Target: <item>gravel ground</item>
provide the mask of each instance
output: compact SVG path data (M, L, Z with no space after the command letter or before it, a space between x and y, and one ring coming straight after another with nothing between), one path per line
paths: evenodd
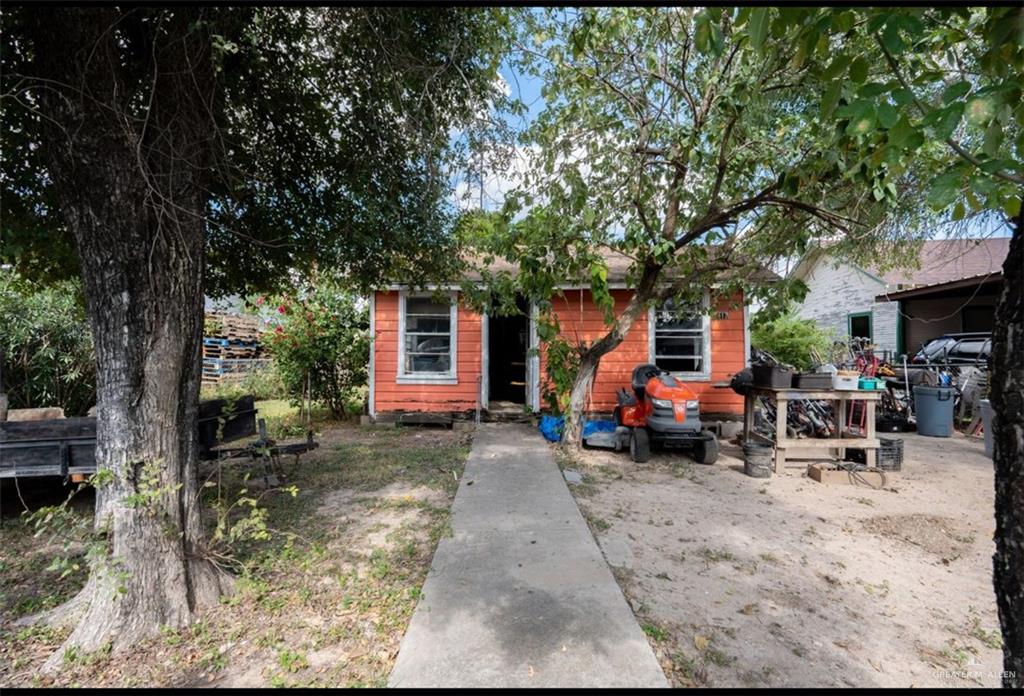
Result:
M648 464L636 465L624 454L590 449L576 464L584 474L584 484L570 487L674 685L753 686L999 686L1001 646L992 581L993 473L980 441L959 436L943 439L906 434L903 471L891 475L884 489L816 483L798 469L789 469L766 480L744 476L740 448L726 443L716 465L700 466L681 454L656 454Z

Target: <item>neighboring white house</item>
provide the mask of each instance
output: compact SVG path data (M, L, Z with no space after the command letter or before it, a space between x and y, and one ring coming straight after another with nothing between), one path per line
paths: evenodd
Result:
M916 315L898 300L887 300L886 295L914 288L977 278L980 285L987 276L999 273L1009 248L1009 237L926 241L922 246L917 269L894 269L883 273L871 267L865 268L829 253L827 249L816 247L804 255L790 273L790 277L802 280L808 287L807 295L797 309L799 316L815 320L820 327L832 329L838 338L858 336L870 339L879 350L889 351L894 355L904 352L915 352L922 337L931 338L947 331L985 330L966 325L951 325L946 316ZM950 298L948 315L953 316L967 304L992 307L992 303L966 289L967 299L962 302ZM908 338L908 331L912 334L914 346Z

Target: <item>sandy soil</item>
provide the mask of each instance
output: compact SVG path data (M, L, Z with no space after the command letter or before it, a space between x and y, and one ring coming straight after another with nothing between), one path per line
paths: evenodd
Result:
M716 465L698 466L683 455L656 454L648 464L636 465L626 455L592 449L583 455L584 485L571 486L604 552L674 685L752 686L998 686L1002 652L992 583L993 473L980 441L963 438L938 439L904 434L904 464L881 491L859 486L818 484L794 468L765 480L744 476L740 448L726 444Z

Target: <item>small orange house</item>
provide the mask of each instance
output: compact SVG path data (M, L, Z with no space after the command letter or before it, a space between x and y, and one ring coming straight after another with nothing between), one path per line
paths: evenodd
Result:
M461 305L457 288L448 290L449 303L437 303L430 292L414 292L397 285L373 294L370 301L372 339L369 372L369 409L371 417L384 419L407 413L462 414L496 408L523 407L536 412L543 408L541 385L545 382L543 350L537 339L536 308L522 301L519 315L510 317L480 315ZM681 310L668 306L650 310L636 322L621 345L602 358L586 411L610 414L616 403L616 389L629 384L632 368L641 363L655 363L694 389L700 397L702 414L710 419L734 420L742 415L743 399L727 386L732 376L749 364L749 311L742 293L723 298L711 288L705 294L705 303L713 303L712 311ZM569 339L592 341L607 332L602 315L587 288L565 286L553 305L562 331ZM632 293L625 282L625 263L609 263L609 283L617 306L625 305Z

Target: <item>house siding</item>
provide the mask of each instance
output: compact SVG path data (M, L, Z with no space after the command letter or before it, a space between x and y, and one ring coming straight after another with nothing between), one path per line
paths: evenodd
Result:
M886 291L886 284L849 264L842 263L837 266L832 258L822 254L806 272L803 279L808 287L808 292L798 308L798 316L814 320L820 328L833 330L836 340L849 336L848 319L850 314L870 312L872 316L873 343L881 350L887 350L895 353L897 349L897 326L899 315L897 302L876 302L874 297Z
M738 415L743 411L743 398L726 386L715 387L716 383L728 383L732 375L745 368L744 315L742 294L733 297L716 299L710 327L711 347L711 379L696 381L681 379L700 399L702 413ZM634 324L620 345L602 358L592 389L587 411L609 412L616 406L616 389L630 385L632 371L637 365L650 362L649 324L646 311ZM554 309L563 335L573 342L578 339L593 341L607 332L602 313L593 301L590 291L564 291L565 298L556 298ZM628 302L631 293L627 290L614 290L612 294L617 308ZM541 380L546 379L541 358ZM720 312L725 312L725 318L717 318Z
M480 345L485 331L481 316L460 306L457 313L457 384L398 384L399 292L377 292L373 304L373 405L375 414L391 412L448 412L469 411L476 408L478 381L484 367ZM716 299L714 313L710 321L711 371L709 379L698 381L683 380L700 398L703 414L742 415L743 399L726 386L734 373L745 368L746 360L744 308L742 294ZM587 408L591 411L610 413L616 403L615 393L619 387L628 386L634 366L650 361L647 312L644 312L631 329L622 344L602 359ZM595 340L607 331L602 314L593 301L589 291L565 291L565 297L556 298L553 309L568 340ZM628 302L630 290L614 290L613 295L618 308ZM540 381L545 382L543 354L540 360Z

